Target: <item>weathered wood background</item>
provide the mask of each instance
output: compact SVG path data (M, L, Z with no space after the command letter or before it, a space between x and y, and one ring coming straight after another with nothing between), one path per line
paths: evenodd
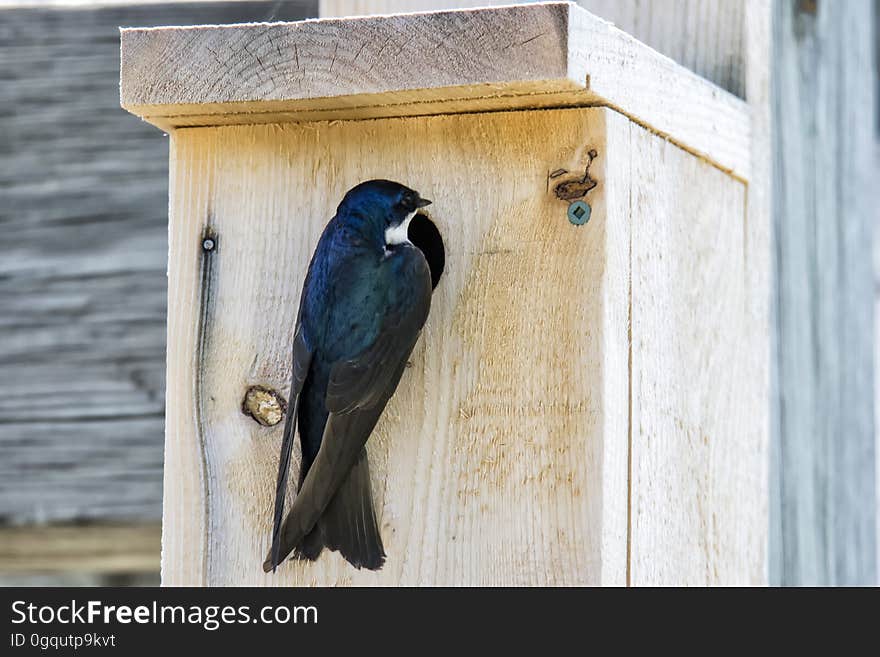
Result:
M316 3L305 0L293 2L150 4L92 7L51 6L0 8L0 331L0 522L9 525L95 520L158 521L161 516L167 238L167 138L119 108L119 25L227 23L274 18L290 20L316 15Z
M877 583L877 527L874 388L874 336L872 243L876 222L878 168L874 152L875 124L873 12L880 4L859 0L838 3L789 1L774 5L773 107L774 207L777 282L775 288L776 329L777 407L771 485L771 582L778 584L852 585Z

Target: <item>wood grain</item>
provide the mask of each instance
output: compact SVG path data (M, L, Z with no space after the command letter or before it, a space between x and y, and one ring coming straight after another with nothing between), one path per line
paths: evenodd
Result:
M608 222L601 189L591 191L592 217L586 228L573 227L566 218L567 205L554 197L547 174L559 168L581 170L591 147L602 153L591 172L603 181L605 119L625 120L607 110L593 109L289 125L183 129L173 133L168 411L163 566L164 584L621 584L625 583L627 373L625 217ZM379 574L354 570L333 552L315 564L287 563L275 576L262 574L260 565L271 535L270 515L281 428L264 428L240 413L241 395L255 382L288 392L292 327L300 288L317 237L346 189L376 175L402 180L433 198L432 214L446 240L446 272L435 294L431 316L400 387L368 444L376 503L389 560ZM219 250L204 255L199 246L207 225L217 234Z
M613 23L622 30L692 71L740 97L744 97L744 79L743 2L730 0L721 1L715 0L579 0L578 4L597 16ZM510 4L508 0L320 0L320 17L337 17L490 6Z
M15 524L88 520L156 521L160 517L163 421L167 240L167 140L153 128L118 109L118 26L238 21L268 18L276 8L280 18L294 19L314 14L313 3L205 3L153 6L0 8L0 296L0 522Z
M748 179L748 109L741 100L671 61L604 21L569 3L545 3L509 7L351 19L187 29L131 29L122 31L121 102L126 109L164 128L218 124L363 118L564 106L607 105L743 179Z
M871 86L872 56L871 4L864 0L833 5L818 3L815 13L801 11L797 1L775 4L773 78L774 213L778 280L775 290L778 387L776 466L779 472L771 519L775 537L770 573L772 582L797 585L877 584L877 517L873 501L876 497L873 341L874 321L871 304L873 289L871 255L877 192L872 156L874 91Z
M747 256L744 242L745 186L666 143L633 128L629 150L640 155L632 159L632 364L631 585L757 585L765 582L766 522L759 509L766 507L765 461L766 409L749 409L743 354L747 352L745 272Z

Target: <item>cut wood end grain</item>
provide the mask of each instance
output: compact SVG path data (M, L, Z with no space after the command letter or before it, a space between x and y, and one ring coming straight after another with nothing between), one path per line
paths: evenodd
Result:
M391 117L554 107L607 106L746 181L748 175L749 114L747 104L572 3L536 3L524 5L379 16L235 25L122 29L120 101L125 109L166 130L183 127Z

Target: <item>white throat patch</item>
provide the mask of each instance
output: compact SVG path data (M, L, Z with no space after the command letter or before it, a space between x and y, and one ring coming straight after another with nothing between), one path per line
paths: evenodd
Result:
M409 243L408 232L408 227L410 222L417 212L413 211L397 226L387 228L385 232L385 241L386 245L394 245L398 244Z

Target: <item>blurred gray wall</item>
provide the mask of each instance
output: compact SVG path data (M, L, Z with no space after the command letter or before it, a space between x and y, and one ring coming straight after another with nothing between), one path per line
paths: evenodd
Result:
M877 208L876 117L876 0L825 1L777 0L773 5L772 111L773 115L773 210L775 249L775 422L772 428L770 560L770 583L789 585L840 585L877 584L878 527L874 378L874 300L873 245Z

